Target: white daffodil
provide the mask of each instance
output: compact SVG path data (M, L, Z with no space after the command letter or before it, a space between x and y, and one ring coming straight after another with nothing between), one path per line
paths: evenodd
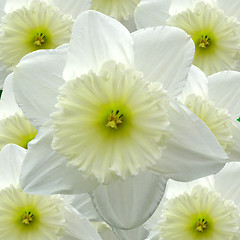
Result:
M240 208L239 185L240 163L228 163L219 173L187 183L178 182L171 180L168 181L164 199L152 217L144 224L150 233L147 240L168 240L183 239L196 240L200 239L209 240L235 240L239 239L240 229Z
M211 132L200 119L182 104L170 99L177 96L184 87L194 54L194 45L190 37L180 29L168 27L151 28L135 32L131 35L127 29L117 21L96 11L89 11L82 14L77 18L73 28L73 33L69 46L63 46L54 50L41 50L25 56L17 66L13 76L13 86L17 101L32 124L39 130L38 135L31 143L22 168L21 185L25 191L38 194L66 193L73 194L92 191L90 195L99 214L112 227L126 229L134 228L146 221L157 206L163 194L167 177L186 181L217 172L224 166L227 156ZM174 42L169 41L170 37L177 40Z
M25 116L22 111L17 104L14 97L12 89L12 73L7 77L8 79L4 85L3 89L3 93L1 97L0 104L0 150L6 145L11 143L16 144L22 147L27 149L29 142L35 137L37 133L37 129L33 126Z
M193 63L201 69L208 75L221 71L230 69L232 70L239 69L240 45L240 9L239 11L240 3L237 1L232 1L218 0L214 1L208 0L197 0L193 1L187 0L183 1L173 0L175 1L165 0L142 0L136 9L135 14L135 19L137 28L162 25L168 25L181 28L191 36L195 44L195 55Z
M45 196L28 194L22 191L19 184L19 175L22 161L26 154L26 150L18 146L9 144L0 152L0 202L0 239L17 240L29 240L33 239L40 240L46 239L47 240L59 239L64 240L77 239L81 240L85 239L92 240L94 239L101 240L101 238L88 220L75 209L64 201L59 195Z
M53 49L65 43L69 42L71 34L73 22L73 18L85 10L89 9L92 0L80 0L76 2L72 0L68 1L56 0L24 0L18 1L7 0L5 4L3 2L0 6L5 12L0 21L1 22L0 35L0 63L1 61L0 69L2 76L0 74L1 82L3 85L4 75L10 71L12 71L23 56L33 51L41 49Z
M229 161L239 161L240 147L239 137L240 131L240 124L237 120L240 115L240 103L239 96L240 92L239 88L240 80L240 72L232 71L225 71L213 74L207 78L201 70L194 66L192 66L189 74L187 83L184 90L179 96L179 100L184 104L208 126L222 147L229 156Z

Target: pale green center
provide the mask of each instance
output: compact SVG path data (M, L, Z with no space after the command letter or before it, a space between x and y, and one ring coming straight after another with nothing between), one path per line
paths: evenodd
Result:
M37 33L34 40L34 44L38 46L42 46L46 41L46 36L42 33Z
M106 126L114 129L118 129L118 128L123 122L123 114L118 110L114 111L112 110L108 117L108 122Z
M204 219L199 219L197 223L196 222L196 226L195 230L199 232L204 232L207 228L208 224L206 220Z
M207 48L209 46L210 42L210 36L209 38L206 34L205 36L202 36L199 42L199 45L197 45L201 48Z
M34 216L32 212L31 211L27 211L29 212L26 212L23 214L22 221L23 224L28 225L34 221Z

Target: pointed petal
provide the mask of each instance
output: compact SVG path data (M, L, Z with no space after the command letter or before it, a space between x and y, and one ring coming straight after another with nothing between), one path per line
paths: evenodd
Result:
M65 230L62 235L61 239L66 240L84 240L82 239L91 240L102 240L102 239L96 231L93 225L83 216L74 209L69 206L67 208L66 206L64 217L66 221L66 226Z
M65 64L66 48L58 48L54 50L40 50L29 54L22 58L21 62L17 66L15 71L13 75L13 89L16 99L16 100L26 116L35 127L38 128L44 124L48 120L50 115L55 109L55 104L57 103L58 89L64 82L62 75L63 68Z
M132 34L134 42L135 60L136 69L144 73L144 77L146 81L161 82L163 86L168 92L169 96L174 97L179 95L186 83L189 70L193 59L195 48L192 39L183 30L172 27L158 27L154 28L148 28L137 31Z
M11 185L17 187L19 183L19 178L20 170L22 163L23 160L26 154L26 150L16 145L10 144L8 145L7 145L1 150L0 155L0 189L2 189Z
M178 102L173 102L172 100L169 116L172 125L173 135L167 143L167 148L164 150L163 155L158 164L153 167L153 170L166 175L175 180L182 181L188 181L215 173L219 171L223 167L226 162L227 156L225 152L220 145L208 127L195 115L186 107Z
M115 234L117 235L119 239L124 240L134 240L132 239L143 240L147 238L148 234L147 230L142 226L144 225L140 225L139 227L132 229L128 230L114 229Z
M72 15L74 19L81 13L84 11L89 9L91 4L91 0L67 0L69 1L63 0L53 0L53 4L58 7L59 7L60 11L61 12L65 14L70 14Z
M181 93L178 98L181 102L184 102L187 96L191 94L195 94L201 96L206 99L208 98L208 89L207 78L205 74L197 67L193 65L192 65L190 70L189 73L186 85Z
M171 16L169 15L170 1L168 0L142 0L138 5L135 10L134 16L135 18L135 22L137 26L138 29L146 27L150 27L167 25L166 21Z
M229 199L233 200L238 207L240 207L240 190L239 186L240 184L240 180L239 176L240 174L240 165L239 161L234 163L227 163L223 169L217 174L215 176L215 187L216 191L220 192L222 195L224 199Z
M97 211L102 218L111 226L115 228L123 229L127 230L128 229L134 228L144 223L151 215L155 210L160 202L164 192L166 181L166 179L154 174L150 171L142 173L134 177L130 177L125 180L118 180L108 185L102 185L92 192L90 195L92 197L93 203Z
M52 136L53 135L51 127L45 126L39 130L38 135L28 144L29 148L26 156L23 163L20 178L20 183L23 190L28 193L44 195L59 193L66 194L77 194L87 192L97 187L97 183L95 182L88 181L83 178L78 170L66 166L64 158L55 153L51 148Z
M67 80L73 79L87 73L91 69L96 72L97 72L104 62L111 60L115 60L117 62L121 62L129 67L133 66L133 58L132 39L128 30L121 24L117 21L99 12L93 11L86 11L77 18L73 27L73 32L69 47L66 66L64 70L64 78Z
M227 109L229 113L235 119L239 118L240 114L240 97L239 99L240 93L240 72L234 71L222 71L224 72L219 72L208 77L209 95L209 99L215 102L218 107Z

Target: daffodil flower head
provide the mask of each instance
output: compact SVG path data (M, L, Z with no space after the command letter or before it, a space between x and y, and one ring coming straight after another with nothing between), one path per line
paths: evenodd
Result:
M239 58L240 48L239 33L240 35L240 25L236 18L225 16L223 11L217 8L203 2L200 2L196 4L194 9L187 9L171 17L168 21L168 25L179 27L188 33L192 38L195 44L195 57L192 63L200 68L208 75L220 71L228 69L234 69Z
M65 157L69 165L74 166L82 172L86 178L94 176L100 183L106 183L111 179L118 176L124 179L129 176L137 175L140 172L153 165L161 157L162 151L165 147L165 140L170 135L168 115L168 97L160 84L155 84L144 81L142 74L132 69L127 69L123 64L112 61L108 61L103 64L101 69L98 74L90 70L88 74L67 82L61 87L57 107L61 110L52 114L53 123L55 131L52 146L54 150Z
M218 193L198 185L193 188L191 193L184 193L166 202L162 212L163 219L158 222L159 232L161 239L165 240L186 239L192 239L196 240L200 239L209 240L216 239L220 240L233 239L237 236L239 236L239 210L232 200L226 200Z
M230 153L233 146L233 128L232 119L230 115L227 110L227 109L218 108L215 104L215 103L211 101L200 96L193 94L189 94L185 100L184 104L207 125L212 132L215 136L220 144L222 146L226 153Z
M64 15L58 11L59 9L43 1L39 1L33 0L29 6L30 7L23 7L8 13L3 17L1 26L0 45L1 52L0 59L9 69L13 70L16 65L24 55L36 50L43 49L52 49L69 41L73 22L70 15Z
M26 240L34 239L38 240L49 239L49 240L58 239L64 227L64 219L62 210L64 206L63 207L63 202L59 197L53 196L48 196L32 195L25 193L19 188L10 186L0 191L0 212L1 216L0 223L0 238L4 239L15 240L13 239Z
M91 5L91 9L94 10L101 12L120 21L128 20L129 18L133 16L134 12L134 11L140 0L120 0L122 1L116 0L93 0Z

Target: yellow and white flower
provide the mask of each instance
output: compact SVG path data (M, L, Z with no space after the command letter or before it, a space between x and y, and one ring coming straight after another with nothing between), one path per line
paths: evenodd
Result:
M41 195L33 195L23 192L19 184L19 175L22 161L26 154L26 150L15 145L10 144L4 147L0 154L0 164L1 168L0 185L0 212L1 216L0 221L0 238L12 240L16 239L23 240L28 240L33 239L40 240L44 239L48 240L57 239L83 239L87 236L91 239L101 240L101 238L88 220L75 209L64 201L60 195L45 196Z
M238 177L240 169L240 163L229 163L217 174L187 183L177 182L170 180L168 182L164 200L154 214L144 226L151 232L146 240L154 240L195 239L193 240L202 239L208 240L213 239L223 240L227 239L231 240L239 238L240 228L240 206L238 185L239 183Z
M157 206L163 194L167 176L186 181L219 171L226 162L227 155L205 124L186 107L172 98L177 97L185 85L194 54L194 44L188 35L182 30L170 27L149 28L132 34L119 22L96 11L89 11L82 14L77 18L73 28L73 33L69 46L63 46L54 50L33 52L22 59L13 75L13 86L17 101L30 121L39 131L38 137L32 141L23 165L21 184L24 191L43 194L68 192L73 193L90 192L94 205L101 216L109 225L121 229L130 229L138 226L148 219ZM131 218L127 217L134 205L134 211ZM176 42L170 42L168 38L175 38ZM191 136L185 134L189 130ZM197 133L202 130L202 135ZM144 214L140 209L145 209Z
M221 4L225 1L220 0L215 2L208 0L187 1L181 2L181 6L179 5L179 1L159 1L155 0L151 1L142 0L136 10L135 15L136 24L138 28L149 26L168 25L178 27L182 29L191 36L195 44L195 55L193 63L201 69L208 75L221 71L230 69L233 70L238 68L238 63L240 55L240 25L239 21L236 17L240 16L238 7L235 12L227 10L231 8L231 4ZM148 16L152 9L154 17L150 20L148 20Z
M240 81L240 73L235 71L225 71L213 74L207 78L201 70L194 66L192 66L189 74L187 83L184 90L178 97L180 101L184 104L207 125L222 147L229 157L228 161L239 161L237 156L240 152L239 138L240 126L239 122L237 120L240 115L239 106L240 108L240 101L238 97L240 93L238 88Z
M23 56L33 51L41 49L53 49L65 43L69 42L71 34L73 22L73 17L76 17L77 12L79 14L90 7L90 0L80 0L77 4L72 1L48 0L32 0L14 1L8 0L3 7L6 13L1 19L0 40L0 58L1 66L6 66L8 71L12 71Z

